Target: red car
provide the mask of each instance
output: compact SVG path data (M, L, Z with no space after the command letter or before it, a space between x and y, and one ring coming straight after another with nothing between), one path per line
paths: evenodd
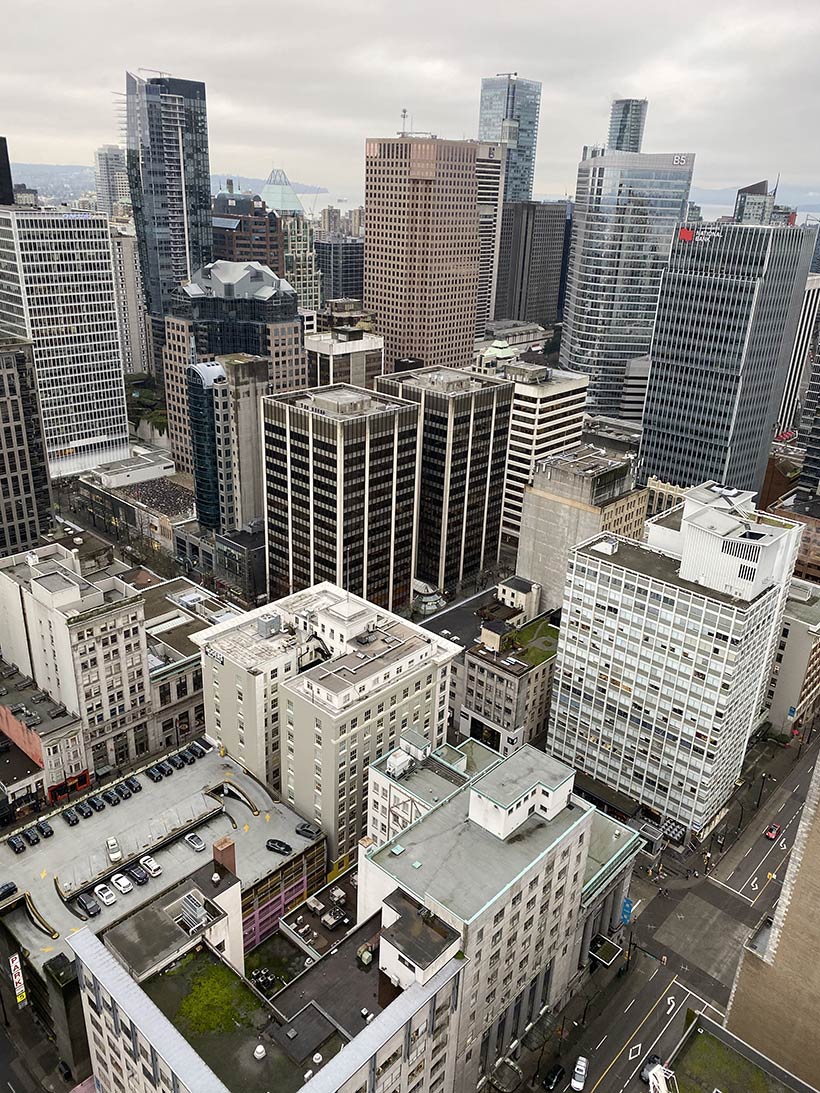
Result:
M768 839L773 841L778 839L782 832L782 826L776 823L772 823L767 828L765 832L765 837Z

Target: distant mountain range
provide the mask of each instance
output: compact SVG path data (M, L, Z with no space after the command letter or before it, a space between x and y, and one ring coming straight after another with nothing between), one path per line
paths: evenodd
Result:
M14 181L36 189L42 196L52 198L59 202L77 199L84 193L95 189L95 175L93 167L78 165L12 163L11 168ZM211 174L211 192L216 193L224 187L226 177L233 177L237 190L253 190L257 193L265 184L265 179L247 178L238 174ZM328 193L325 187L291 181L294 192L310 194Z

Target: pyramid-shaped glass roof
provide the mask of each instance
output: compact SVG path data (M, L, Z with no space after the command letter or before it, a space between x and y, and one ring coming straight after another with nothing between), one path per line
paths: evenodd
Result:
M304 209L284 170L275 167L271 172L260 195L265 202L268 209L280 213L304 213Z

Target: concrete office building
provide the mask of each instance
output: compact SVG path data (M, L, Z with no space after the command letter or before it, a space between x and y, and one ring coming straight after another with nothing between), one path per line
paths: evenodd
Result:
M230 458L226 459L225 444L230 445L230 431L225 438L222 423L221 403L216 396L216 385L218 380L224 381L225 374L221 365L215 362L190 365L186 377L197 520L201 528L221 531L227 530L233 520L233 494L234 486Z
M505 148L500 142L490 143L478 143L476 151L476 180L479 223L479 265L475 336L479 340L485 338L488 324L496 314L496 297L502 226L502 218L505 172Z
M545 327L552 327L559 318L559 295L567 218L567 202L506 202L503 211L498 268L498 283L495 301L495 317L536 322Z
M808 730L820 710L820 586L794 578L790 586L767 697L769 706L768 717L776 731L785 734Z
M459 369L423 368L377 378L376 390L418 404L420 440L415 578L453 596L461 584L498 564L506 466L514 383Z
M711 479L744 490L758 491L762 487L775 422L781 402L806 291L806 282L817 229L724 224L681 227L675 234L662 282L651 352L651 369L644 415L640 459L641 475L687 487Z
M556 610L563 602L567 563L575 545L602 531L641 541L647 514L648 490L636 487L633 462L630 457L606 454L593 445L586 444L571 451L549 457L535 466L531 481L524 490L516 570L517 575L537 583L541 588L540 609L549 612Z
M406 986L426 967L437 968L439 961L405 951L401 939L424 908L423 921L447 927L437 950L442 961L457 944L466 957L460 993L450 1020L457 1022L448 1039L455 1043L459 1068L442 1090L474 1090L544 1010L558 1011L589 966L592 938L618 936L621 908L641 838L602 813L574 793L572 769L542 752L527 746L469 781L390 842L378 848L362 848L358 873L359 920L381 907L382 927L379 961L392 980Z
M367 215L363 306L376 314L377 331L385 338L385 370L392 373L396 359L417 358L426 366L464 367L470 363L475 332L480 252L477 195L477 142L410 136L367 140L365 159L365 188Z
M0 208L0 333L32 342L49 471L53 478L75 474L128 455L128 431L116 295L108 220L103 214L41 209Z
M763 180L738 189L736 197L733 221L740 224L767 225L772 223L775 197L774 193L769 191L769 185L767 180Z
M115 296L123 365L125 374L149 372L151 363L151 352L148 323L135 229L132 223L115 223L111 222L111 241Z
M95 1078L107 1088L118 1073L133 1074L131 1085L145 1092L161 1084L184 1093L234 1093L258 1086L314 1093L353 1093L365 1086L377 1093L408 1087L423 1093L467 1093L500 1062L499 1081L514 1075L501 1058L529 1024L560 1004L585 978L592 940L619 939L620 909L640 839L572 793L572 772L540 753L528 751L469 780L455 796L437 806L408 832L418 866L412 876L395 840L381 848L363 846L357 884L343 878L311 895L282 918L282 937L312 961L294 986L277 989L265 1007L242 979L241 938L236 929L239 885L243 912L249 893L247 856L256 864L260 822L251 821L252 831L214 844L214 859L129 919L115 922L99 939L86 928L69 942L77 957L75 1005L82 1003ZM192 1036L182 1012L197 976L216 976L238 1001L230 1035ZM173 919L183 892L198 919L184 931ZM501 951L510 951L511 979L502 982ZM446 851L433 864L430 847L441 841ZM326 920L338 927L341 915L348 929L335 935ZM417 850L415 831L428 838ZM260 1030L255 1017L267 1017Z
M802 534L794 568L794 577L820 585L820 499L802 488L790 491L769 507L768 511L778 518L794 521L802 526Z
M258 195L234 192L233 181L228 179L227 188L213 198L213 259L234 262L256 262L271 269L277 276L283 276L284 266L284 238L281 224L277 213L267 208L263 199Z
M316 263L321 276L322 301L340 298L362 298L364 270L364 239L357 237L346 236L339 233L333 233L315 242Z
M191 364L207 362L221 355L239 353L264 356L269 359L269 377L274 390L284 391L306 386L306 377L296 293L289 283L257 262L241 263L219 261L199 269L191 280L174 291L171 313L166 317L163 354L163 370L171 451L178 469L193 474L189 413L187 397L187 369Z
M415 537L419 515L417 508L420 436L418 407L401 399L340 384L262 399L262 421L266 484L266 520L269 596L274 599L327 579L390 610L406 607L410 602Z
M125 148L115 145L104 145L95 151L96 210L110 217L117 215L119 210L130 206L131 199L126 162Z
M0 652L5 660L34 680L39 688L82 718L84 745L83 755L70 764L66 772L71 789L87 786L89 773L106 765L121 766L150 750L149 731L150 700L143 605L139 592L119 577L104 572L92 581L82 577L76 554L55 544L0 560Z
M515 384L510 421L509 445L505 480L502 522L502 543L518 549L525 489L532 480L535 469L544 459L561 452L569 452L580 447L588 381L587 375L567 373L541 365L518 362L507 364L502 375Z
M147 78L126 73L126 105L127 167L147 312L156 322L157 348L161 345L162 321L170 311L174 289L212 260L212 222L205 83L163 75Z
M615 99L611 105L609 129L606 147L609 152L620 152L641 153L645 124L648 107L648 99Z
M207 733L262 780L279 788L283 798L318 823L327 834L329 857L334 868L345 868L366 830L368 764L395 747L400 733L410 729L438 748L445 742L450 661L460 652L457 646L327 581L198 634L193 640L202 647Z
M565 370L587 372L590 376L590 412L620 417L626 364L650 351L661 279L676 226L685 217L694 161L692 153L648 154L592 149L579 165L568 267L560 361Z
M811 353L812 345L816 343L818 307L820 303L820 275L809 273L807 277L797 329L794 337L786 380L775 425L776 431L799 430L802 410L810 377L812 361Z
M306 334L304 340L308 381L310 388L340 383L373 390L377 376L381 375L384 369L384 340L381 336L355 328L338 327L321 333Z
M472 739L466 739L457 745L445 744L435 749L428 739L408 730L400 735L397 746L369 765L367 838L376 847L394 839L403 831L449 797L460 791L463 786L500 761L499 753Z
M41 536L50 530L53 518L51 493L32 344L18 338L7 338L0 333L0 416L4 424L0 437L0 557L30 549L38 544Z
M683 504L647 523L647 540L643 543L601 533L574 548L569 560L547 746L550 752L606 786L638 801L647 817L665 824L666 836L679 845L688 837L707 834L736 785L749 739L763 712L800 534L799 525L754 512L751 494L708 483L686 491Z
M506 158L504 188L504 202L530 201L532 197L540 110L541 82L519 78L515 72L482 79L478 136L480 141L502 142L506 147Z

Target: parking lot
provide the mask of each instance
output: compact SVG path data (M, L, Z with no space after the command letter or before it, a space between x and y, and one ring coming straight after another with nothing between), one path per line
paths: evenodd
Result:
M202 864L216 839L229 834L236 844L237 871L244 886L256 882L282 863L282 857L265 849L268 838L285 840L297 854L313 841L295 833L298 816L276 800L235 762L212 751L155 784L142 770L135 773L143 789L129 798L69 827L59 812L48 819L55 834L15 855L6 838L0 842L0 884L11 880L27 896L44 926L37 926L20 899L7 901L4 920L37 965L60 951L68 952L64 938L87 924L76 904L76 895L86 892L147 853L153 855L163 874L126 893L115 893L117 902L86 922L95 932L108 926L180 880ZM196 830L207 847L201 855L183 841L186 831ZM117 838L124 860L112 865L106 850L106 839Z

